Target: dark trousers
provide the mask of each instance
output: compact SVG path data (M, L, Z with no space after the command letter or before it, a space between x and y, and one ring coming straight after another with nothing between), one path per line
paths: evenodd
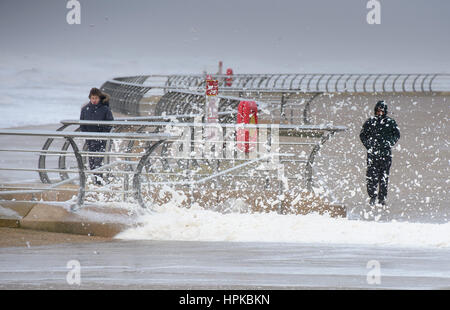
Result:
M392 161L392 157L390 155L382 156L376 156L368 153L367 160L367 172L366 176L367 182L367 191L370 198L374 199L378 196L379 201L384 201L387 195L388 189L388 182L390 169Z
M88 151L91 152L105 152L106 146L106 140L87 140ZM102 157L98 156L100 157L89 156L89 166L91 170L93 170L102 166L103 160L103 155ZM102 174L95 174L95 176L103 177L102 176Z

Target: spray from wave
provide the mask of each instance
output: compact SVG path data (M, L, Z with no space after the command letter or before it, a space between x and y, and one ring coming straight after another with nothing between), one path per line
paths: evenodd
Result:
M154 208L154 212L142 215L139 220L140 225L129 229L117 235L116 239L143 240L167 240L200 241L270 242L341 244L384 245L415 247L435 247L446 248L450 247L450 223L440 224L429 224L401 222L372 222L335 218L317 214L301 215L282 215L275 213L241 213L239 204L234 204L235 212L224 213L210 210L206 210L198 206L194 206L189 209L177 207L174 202Z

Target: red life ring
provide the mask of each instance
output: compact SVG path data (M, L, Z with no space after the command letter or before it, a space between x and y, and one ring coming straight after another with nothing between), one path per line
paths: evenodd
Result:
M233 80L232 76L233 74L233 70L230 68L228 68L226 72L227 77L228 76L225 80L225 86L228 87L232 86L232 82Z
M257 129L250 129L238 128L236 133L237 145L238 149L243 152L248 153L251 151L256 151L257 147ZM255 101L241 101L238 107L237 124L258 124L257 105Z

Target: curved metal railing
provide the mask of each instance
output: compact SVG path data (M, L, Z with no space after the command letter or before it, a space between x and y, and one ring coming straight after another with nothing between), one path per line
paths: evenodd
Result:
M112 126L112 133L119 133L125 130L131 126L130 124L138 125L134 132L138 133L142 132L144 128L140 126L141 122L155 121L166 122L171 120L186 121L192 120L197 115L167 115L163 116L133 117L119 118L115 119L120 123ZM49 151L54 141L54 137L49 137L45 142L42 148L38 161L39 176L42 183L52 183L52 182L47 173L46 168L47 155L55 151ZM66 154L70 145L69 141L66 141L62 146L58 156L58 169L61 169L59 174L62 181L63 181L69 178L68 174L64 171L67 169L66 158ZM76 126L73 131L78 132L80 131L79 125L84 121L74 120L62 120L61 122L62 126L55 130L58 131L63 131L67 129L71 126ZM110 151L112 146L111 144L111 140L107 140L106 150ZM85 143L82 147L83 152L87 150L87 146ZM106 155L106 163L109 163L109 157ZM87 158L82 158L85 163Z
M417 93L450 92L450 74L421 73L413 74L397 74L393 73L379 74L359 74L343 73L341 74L253 74L213 75L214 78L219 80L219 94L224 97L222 109L230 105L230 100L224 100L227 94L242 97L246 94L251 97L266 95L265 100L274 100L281 95L281 100L277 101L281 108L282 115L287 96L298 94L353 93ZM147 75L120 77L107 81L101 86L101 90L111 95L110 103L113 110L127 114L140 115L148 113L141 101L150 90L158 90L162 98L154 99L163 101L157 103L157 114L176 110L175 106L187 111L188 107L177 100L177 105L168 104L178 98L194 98L198 102L203 102L202 94L204 93L206 76L202 74L194 74L192 75ZM164 105L164 112L160 109Z
M309 93L310 92L351 92L419 92L450 91L450 75L442 74L351 74L341 73L343 74L238 74L230 76L224 75L217 75L214 77L219 79L219 86L225 91L237 91L241 90L252 91L263 91L280 92L289 91ZM203 87L205 78L204 75L169 75L165 86L174 87Z
M204 114L205 98L204 93L198 92L174 90L166 93L160 99L156 105L155 110L155 115L168 115L191 114ZM231 123L236 119L232 116L237 113L238 106L242 98L236 97L219 95L218 107L219 121L221 123Z
M234 183L243 185L240 181L247 178L249 187L268 186L271 179L284 184L289 179L297 187L302 187L299 181L303 178L307 190L312 192L313 182L313 166L318 152L326 141L337 132L347 130L342 126L320 125L287 125L269 124L247 125L201 123L198 118L196 122L136 121L83 121L73 120L61 121L65 126L87 124L107 125L118 128L123 128L129 126L142 128L141 132L123 132L101 133L65 131L0 130L0 135L43 137L66 140L72 149L61 150L1 149L0 152L28 152L43 156L51 155L64 157L72 155L76 163L74 167L45 168L0 167L1 171L26 171L44 173L76 174L79 182L77 201L71 206L74 211L83 206L87 193L95 192L125 195L133 195L137 203L145 208L158 186L193 186L207 182L220 182L224 187ZM0 198L10 195L52 190L74 190L57 187L75 180L68 177L57 183L50 184L43 182L45 187L32 186L26 189L7 190L0 191ZM118 148L108 149L103 152L88 152L81 149L85 139L116 140ZM98 173L112 175L114 188L93 188L88 186L87 175ZM98 169L90 170L85 167L85 159L92 156L111 157L115 158ZM251 142L238 142L239 130L257 132L258 140ZM239 144L254 144L253 152L247 153L239 150ZM205 140L205 135L210 132L208 128L220 129L213 140ZM129 187L129 176L132 176L132 191ZM169 153L163 146L169 146ZM280 179L280 170L284 171ZM298 174L303 170L304 175Z
M212 75L219 80L219 88L224 92L255 91L268 92L302 92L306 93L325 92L430 92L445 92L450 91L450 74L423 73L405 74L388 73L384 74L372 74L368 73L360 74L343 73L339 74L311 74L254 74ZM147 75L115 78L106 82L103 87L106 91L112 84L125 86L126 90L117 91L125 98L133 88L142 89L147 91L153 88L160 88L166 90L196 90L205 88L205 75L201 74L194 75Z
M49 172L78 173L78 193L76 198L76 202L71 205L71 210L75 211L84 205L86 194L88 192L108 192L100 189L87 189L87 174L104 173L111 173L111 170L105 170L124 163L120 160L93 170L87 170L82 157L91 156L105 156L104 152L82 152L77 145L76 140L93 139L115 139L135 141L144 141L148 143L144 149L144 153L139 155L141 162L145 154L150 154L158 146L165 141L175 141L179 136L167 133L106 133L84 132L71 132L53 131L7 130L0 130L0 135L35 137L48 137L52 139L64 139L70 144L72 151L67 151L52 154L67 156L73 154L77 166L71 169L63 168L63 169L4 167L0 167L1 171L10 171ZM54 189L59 190L68 190L59 188L56 186L66 184L69 179L44 187L30 187L26 189L4 190L0 190L0 197L10 196L16 194L20 195L27 194L33 194ZM15 149L0 149L1 152L19 153L28 152L40 154L49 152L41 150ZM117 175L130 174L136 174L132 171L114 171ZM130 192L138 195L139 188L134 188L133 192L127 189L122 192L126 193ZM114 156L129 157L131 154L120 154ZM13 197L9 202L13 202L17 200ZM113 192L119 192L115 189Z

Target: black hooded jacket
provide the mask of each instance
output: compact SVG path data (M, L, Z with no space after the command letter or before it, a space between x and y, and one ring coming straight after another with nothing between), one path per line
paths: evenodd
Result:
M105 94L100 97L100 102L95 105L90 102L81 108L80 120L99 121L110 121L114 120L112 113L109 106L109 96ZM80 130L83 132L110 132L112 126L102 125L80 125Z
M391 147L396 144L400 137L400 132L395 120L387 116L387 105L382 101L378 101L374 109L375 116L368 119L364 124L360 133L360 139L367 150L369 154L377 156L391 156ZM376 111L380 108L385 112L382 116L376 116Z

